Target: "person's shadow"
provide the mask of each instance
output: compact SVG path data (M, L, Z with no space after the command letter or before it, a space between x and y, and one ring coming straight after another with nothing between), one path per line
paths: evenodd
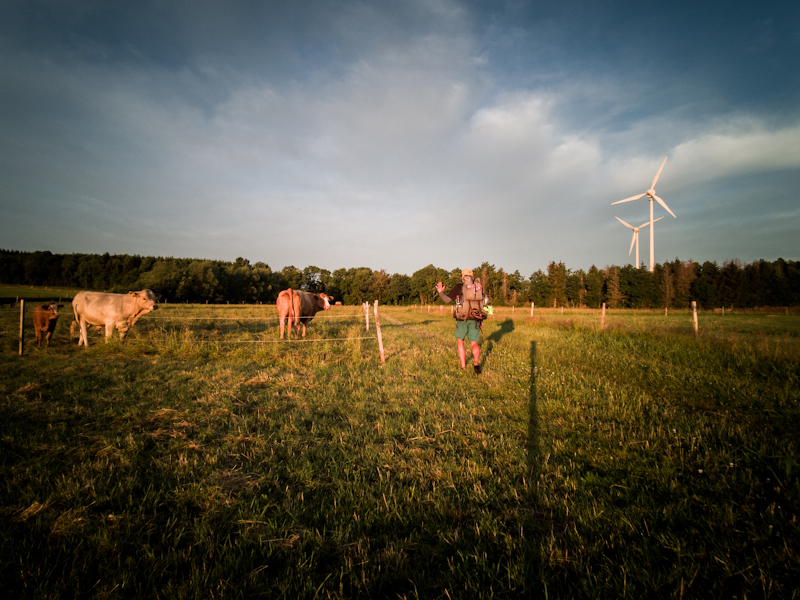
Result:
M541 593L542 589L542 556L541 547L545 534L551 526L551 520L540 505L540 500L537 492L539 479L543 471L541 441L541 426L538 408L536 354L536 341L530 341L530 383L528 415L528 434L525 446L527 457L528 510L524 525L528 542L525 546L524 551L526 558L526 584L529 589Z
M495 345L499 343L505 335L513 331L514 329L514 324L512 318L508 318L501 323L498 329L486 338L486 343L482 353L482 364L486 360L491 353Z

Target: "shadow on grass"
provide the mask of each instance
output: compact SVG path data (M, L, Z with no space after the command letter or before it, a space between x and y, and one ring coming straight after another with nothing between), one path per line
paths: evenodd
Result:
M482 364L486 361L493 350L495 345L500 343L503 337L514 330L514 324L512 318L507 318L501 323L499 328L486 338L486 343L482 352Z
M549 520L539 503L538 488L537 484L542 471L541 432L536 381L536 358L537 346L536 341L531 341L530 350L530 379L528 417L528 436L526 442L528 485L528 505L529 511L524 525L527 532L527 544L525 549L526 563L526 580L528 591L535 589L541 591L543 585L542 578L543 566L541 549L543 537L549 526Z

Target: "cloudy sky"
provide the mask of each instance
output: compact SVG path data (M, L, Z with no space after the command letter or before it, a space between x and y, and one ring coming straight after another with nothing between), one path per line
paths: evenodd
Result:
M447 269L476 266L484 261L527 276L555 259L574 269L628 263L631 233L614 216L638 226L650 219L647 198L611 207L612 202L646 191L663 160L669 157L655 189L677 216L676 220L656 204L656 260L800 259L800 5L797 1L469 1L455 0L355 1L5 0L0 4L0 247L13 250L149 255L267 262L272 267L370 268L409 274L431 263ZM642 230L641 261L649 260L649 234Z

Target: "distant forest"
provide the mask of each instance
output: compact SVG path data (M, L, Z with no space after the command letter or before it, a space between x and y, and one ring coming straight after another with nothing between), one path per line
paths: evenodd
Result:
M280 291L289 287L316 293L323 292L348 305L378 300L382 304L402 305L432 303L437 299L435 283L442 280L448 289L459 281L460 269L449 271L429 265L408 276L364 267L330 271L312 266L300 269L290 265L276 272L263 262L251 263L242 257L233 262L104 254L53 254L48 251L24 252L0 249L0 284L64 287L121 292L150 288L157 294L162 302L191 303L274 303ZM675 260L656 265L654 273L631 265L571 270L561 262L550 262L546 272L538 270L526 278L517 271L510 273L486 262L474 268L496 306L529 306L532 301L538 306L559 307L598 307L604 302L610 307L644 308L687 307L693 299L703 308L741 308L800 305L800 261L761 260L746 264L734 260L723 263Z

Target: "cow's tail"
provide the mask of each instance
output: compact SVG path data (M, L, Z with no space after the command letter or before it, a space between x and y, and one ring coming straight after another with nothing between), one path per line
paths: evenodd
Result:
M70 327L70 339L74 339L75 335L75 329L78 328L78 334L80 337L80 319L78 314L78 310L73 297L72 305L74 320Z
M296 329L299 322L299 316L295 308L294 300L297 295L295 291L291 288L289 288L289 328L291 329L293 324Z

